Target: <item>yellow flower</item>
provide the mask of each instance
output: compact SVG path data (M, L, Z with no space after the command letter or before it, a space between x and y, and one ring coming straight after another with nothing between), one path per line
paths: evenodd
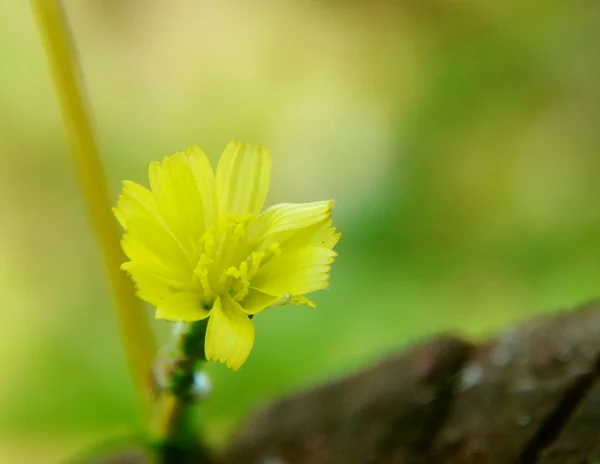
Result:
M134 182L126 181L114 212L125 231L122 246L129 260L121 266L132 276L136 284L138 296L156 307L156 317L165 320L190 322L209 318L205 341L205 352L208 360L217 360L236 370L245 362L253 346L254 330L250 317L272 306L290 303L314 307L314 303L302 295L328 287L330 266L337 254L332 250L340 237L331 220L332 200L301 204L278 204L261 212L269 188L271 172L271 158L267 147L231 142L225 149L219 161L215 174L205 154L197 146L150 164L150 190Z

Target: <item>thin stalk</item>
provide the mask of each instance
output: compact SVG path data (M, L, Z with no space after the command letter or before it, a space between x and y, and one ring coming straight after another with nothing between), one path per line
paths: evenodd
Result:
M102 163L95 143L82 89L82 79L78 71L76 56L60 0L31 0L32 5L43 40L68 137L80 184L95 234L99 243L104 263L115 298L121 338L138 399L147 418L151 411L152 395L151 368L155 351L155 343L146 314L134 293L133 285L127 276L119 269L124 259L120 245L120 234L111 210L111 204Z
M157 359L162 384L150 428L151 444L155 464L168 464L174 462L202 464L213 462L211 456L202 440L202 434L194 426L192 422L192 408L198 399L194 390L195 372L206 359L204 351L204 343L207 326L207 319L190 324L184 331L176 331L174 342L175 355L173 359Z

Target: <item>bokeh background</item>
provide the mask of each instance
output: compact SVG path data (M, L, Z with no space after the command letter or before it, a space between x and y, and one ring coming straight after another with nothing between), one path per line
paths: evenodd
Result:
M112 195L116 199L123 178L146 183L148 162L197 142L215 161L230 138L270 145L274 158L274 177L268 202L336 199L335 220L343 233L330 289L316 294L317 310L289 307L267 311L256 319L257 341L249 362L236 374L219 365L209 366L215 393L200 412L207 438L214 447L224 442L244 414L271 398L353 370L421 338L447 329L476 338L532 314L576 305L600 294L600 2L547 0L487 2L473 0L200 2L196 1L65 1L82 64ZM63 462L106 438L119 437L136 425L136 410L114 319L113 304L79 190L40 42L27 1L11 0L0 2L0 287L2 294L0 352L0 463ZM157 323L159 334L169 328Z

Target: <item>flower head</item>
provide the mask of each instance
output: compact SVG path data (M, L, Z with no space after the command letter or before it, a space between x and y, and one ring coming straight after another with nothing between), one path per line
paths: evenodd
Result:
M126 180L114 213L125 230L122 246L129 260L122 265L136 283L138 296L156 307L156 317L164 320L188 322L209 318L205 341L205 352L208 360L217 360L236 370L245 362L253 346L254 330L250 317L272 306L290 303L314 307L314 303L303 295L328 286L330 266L336 255L333 249L340 237L330 219L333 201L275 205L261 212L270 184L271 158L267 147L232 142L225 149L214 172L205 154L197 146L150 164L150 189Z

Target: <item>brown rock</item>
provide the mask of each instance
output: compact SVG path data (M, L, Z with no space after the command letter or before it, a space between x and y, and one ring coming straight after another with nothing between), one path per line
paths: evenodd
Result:
M554 314L523 323L506 331L479 347L470 361L464 366L449 416L435 443L432 457L436 463L536 463L541 450L552 441L585 391L590 379L596 375L596 361L600 354L600 306L591 305L577 311Z
M427 462L426 457L432 439L441 425L448 408L455 375L465 361L472 347L467 343L452 337L443 337L412 348L365 371L336 382L279 401L251 418L244 426L223 455L221 462L246 464L271 462L300 463L403 462Z
M475 347L456 338L441 337L412 348L360 373L278 401L252 417L244 424L221 456L222 464L283 463L400 463L464 464L479 463L573 463L600 462L600 384L597 380L600 355L600 304L591 304L577 310L543 316L518 325Z
M555 439L541 454L540 464L569 464L596 463L600 462L600 383L596 380L570 418L566 420L566 424ZM584 382L583 387L587 387L587 382Z

